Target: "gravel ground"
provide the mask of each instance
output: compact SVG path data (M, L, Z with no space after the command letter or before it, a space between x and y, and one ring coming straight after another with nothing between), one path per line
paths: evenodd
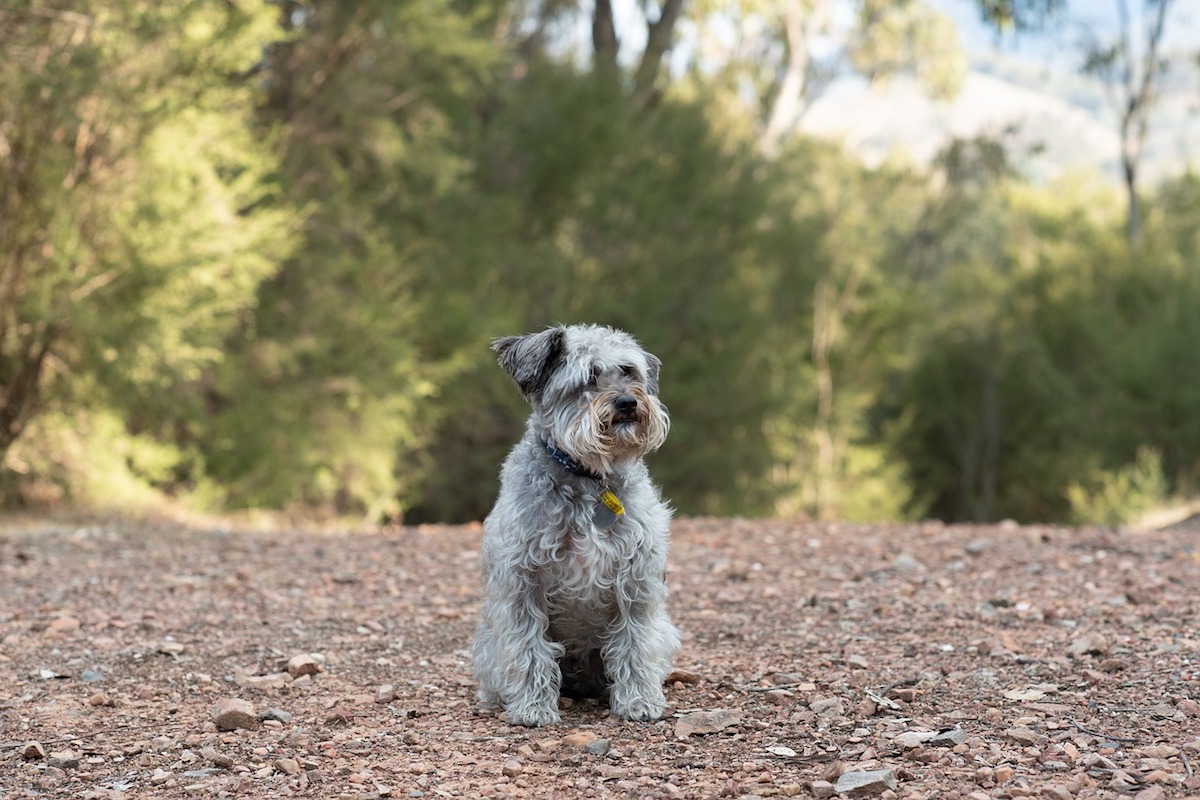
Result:
M147 522L63 522L0 519L0 798L340 797L737 797L1138 798L1200 797L1200 530L1184 528L1144 533L1062 527L800 524L714 519L677 520L671 560L672 610L685 646L666 688L671 708L657 724L618 722L592 701L566 706L560 726L522 729L476 707L466 652L478 609L478 526L405 528L379 532L243 531Z

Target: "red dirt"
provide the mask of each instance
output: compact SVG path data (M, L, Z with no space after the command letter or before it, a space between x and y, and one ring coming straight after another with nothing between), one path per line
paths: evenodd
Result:
M1200 798L1200 531L1174 530L1139 533L1052 527L864 526L695 519L675 523L671 561L672 613L685 638L665 718L654 724L619 722L590 701L568 707L561 725L534 731L475 708L467 651L478 608L478 526L408 528L381 532L227 531L149 523L0 521L0 798L315 797L826 797L843 772L889 770L896 787L874 786L881 797ZM212 709L222 699L245 699L259 717L250 729L217 730ZM716 710L721 731L687 735L691 712Z

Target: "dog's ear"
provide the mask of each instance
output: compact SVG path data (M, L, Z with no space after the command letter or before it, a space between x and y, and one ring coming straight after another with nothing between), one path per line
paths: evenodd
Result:
M565 328L557 327L535 334L497 338L490 347L498 354L498 362L514 379L527 401L533 402L539 399L553 373L561 364L565 350Z
M659 391L659 379L662 362L659 358L652 354L647 352L646 359L648 368L647 372L646 387L649 393L657 396Z

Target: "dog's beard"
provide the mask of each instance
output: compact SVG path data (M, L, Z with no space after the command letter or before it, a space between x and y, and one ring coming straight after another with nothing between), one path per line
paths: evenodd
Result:
M666 438L670 423L665 407L655 398L636 386L626 392L637 400L636 413L622 415L617 411L615 402L621 393L614 391L599 392L587 403L575 408L575 413L558 418L562 425L554 425L557 444L583 465L600 474L606 474L616 465L637 459L661 447Z

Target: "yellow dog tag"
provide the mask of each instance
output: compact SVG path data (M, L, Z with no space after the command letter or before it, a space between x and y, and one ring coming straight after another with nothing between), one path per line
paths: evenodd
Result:
M624 508L618 497L610 490L606 489L600 496L601 502L616 515L619 516L624 514Z

